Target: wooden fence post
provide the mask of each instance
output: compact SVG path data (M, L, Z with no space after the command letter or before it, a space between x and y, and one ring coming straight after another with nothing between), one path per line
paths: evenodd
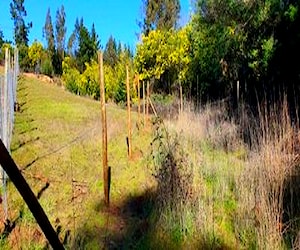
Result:
M102 128L102 158L103 172L104 190L105 205L109 206L109 188L110 182L108 165L107 146L107 126L106 113L105 92L104 78L103 63L103 54L99 50L98 55L99 70L100 82L100 92L101 108Z
M138 96L138 124L140 127L140 115L141 111L140 102L140 84L139 75L137 74L136 78L137 82L138 94L137 92Z
M129 72L128 65L126 65L126 81L127 99L127 106L128 124L128 135L127 140L128 152L128 156L130 159L132 155L131 142L131 109L130 105L131 105L130 97L130 93L129 76Z
M59 250L64 248L50 222L48 218L33 192L19 170L2 141L0 139L0 164L16 187L19 192L29 208L46 237L51 245L53 249L57 249Z
M183 111L183 94L182 85L180 81L179 85L180 84L179 88L180 86L180 115L182 115Z
M149 79L147 82L147 86L146 101L146 125L147 125L149 117L149 100L150 96L149 91L150 87L149 86Z
M145 100L145 83L143 80L143 119L144 127L146 124L146 115Z

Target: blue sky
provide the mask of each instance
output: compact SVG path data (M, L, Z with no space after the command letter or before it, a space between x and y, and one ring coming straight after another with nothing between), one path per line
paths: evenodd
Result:
M29 43L31 43L36 39L45 44L45 40L42 35L42 27L44 26L47 10L50 6L52 21L55 21L56 10L62 5L64 5L66 14L67 40L74 27L76 17L80 18L83 17L85 25L90 29L93 22L94 24L102 46L104 47L110 35L112 35L120 42L134 47L138 39L136 34L139 32L138 22L141 18L142 8L142 0L87 0L83 1L75 0L25 0L25 7L27 11L27 22L31 21L33 25L29 35ZM10 0L0 0L0 30L3 31L5 39L13 41L13 22L11 19L9 9ZM190 0L180 0L181 6L180 23L184 24L188 21L189 13L189 6Z

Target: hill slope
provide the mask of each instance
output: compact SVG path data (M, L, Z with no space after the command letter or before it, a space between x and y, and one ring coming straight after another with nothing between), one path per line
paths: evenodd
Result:
M111 201L112 205L108 211L102 204L103 197L101 147L101 122L100 103L86 98L75 96L56 86L41 82L37 78L23 77L19 80L18 93L18 102L21 108L16 114L15 126L11 151L14 159L32 188L37 195L51 222L59 230L61 239L65 239L66 246L77 248L81 247L99 249L105 246L123 244L125 238L130 241L129 231L134 232L135 228L128 230L128 225L136 225L142 220L135 216L126 214L127 203L133 197L140 196L150 184L149 179L150 174L144 164L142 156L147 150L150 138L149 134L134 129L133 136L134 159L129 162L127 158L126 137L126 112L113 105L108 105L107 115L108 119L109 164L112 168ZM46 243L44 237L31 214L11 183L9 183L9 218L16 224L11 233L1 241L2 248L42 248ZM137 117L133 115L134 125Z

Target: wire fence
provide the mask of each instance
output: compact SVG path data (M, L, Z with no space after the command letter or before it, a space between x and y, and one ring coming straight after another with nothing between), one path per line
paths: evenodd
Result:
M5 146L10 153L10 148L13 128L14 122L14 111L16 102L16 98L17 82L19 72L18 53L17 49L14 50L13 56L8 48L7 48L5 52L5 64L4 75L0 76L0 136ZM2 168L1 169L2 191L2 198L4 207L5 219L9 218L8 217L7 194L6 188L7 182L7 178L6 174Z

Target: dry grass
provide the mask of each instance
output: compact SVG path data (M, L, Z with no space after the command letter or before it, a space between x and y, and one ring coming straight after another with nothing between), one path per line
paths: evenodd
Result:
M259 116L255 118L244 105L241 105L238 118L233 119L229 117L225 103L210 104L197 113L186 111L175 121L168 121L168 128L177 131L184 139L180 142L187 148L195 166L195 177L198 194L198 209L194 208L193 213L198 213L196 221L201 248L220 247L274 249L295 248L299 242L299 230L300 206L296 195L299 191L300 175L299 171L300 161L299 151L300 137L298 128L293 126L289 114L287 101L283 100L282 102L271 107L261 106L259 110Z

